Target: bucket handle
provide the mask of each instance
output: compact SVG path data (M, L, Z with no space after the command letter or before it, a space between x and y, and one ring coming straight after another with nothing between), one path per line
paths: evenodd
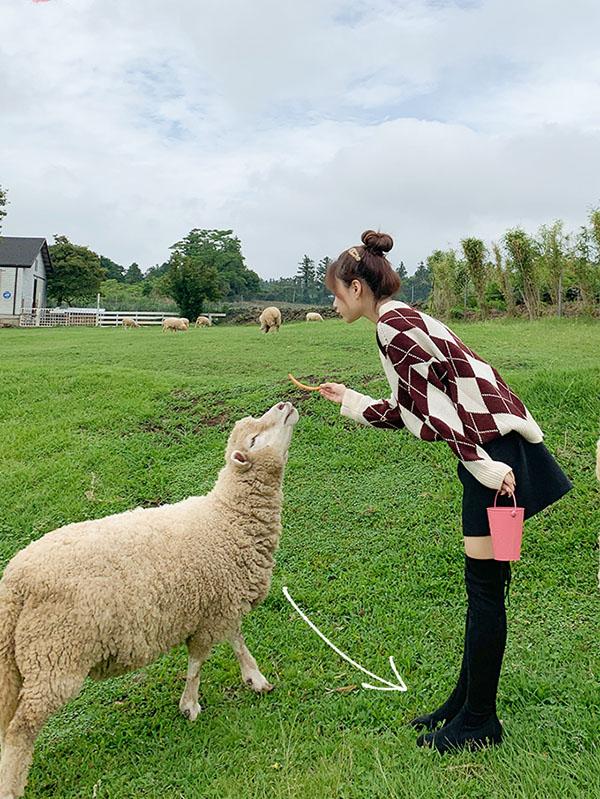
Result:
M516 507L517 509L516 498L514 491L512 494L512 498L514 503L514 507L511 511L511 516L516 516ZM496 504L498 496L500 492L500 489L498 489L495 496L494 501L494 503L493 507L496 508Z

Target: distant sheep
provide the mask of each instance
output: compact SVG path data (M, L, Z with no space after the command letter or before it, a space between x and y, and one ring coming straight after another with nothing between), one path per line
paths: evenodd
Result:
M162 331L165 332L169 330L176 332L179 330L184 331L188 330L189 324L188 320L185 318L172 317L168 317L163 320L162 327Z
M122 321L122 325L124 329L133 328L140 328L140 324L131 317L123 317Z
M308 312L306 315L306 321L309 322L314 322L323 321L323 317L319 313L315 312Z
M277 332L282 323L282 319L280 310L277 307L271 306L263 310L259 317L260 328L261 332L267 333L273 331Z
M33 755L34 742L47 719L80 691L87 676L102 679L139 669L185 641L189 655L186 684L178 708L192 722L201 711L198 701L199 671L215 644L228 640L240 664L243 682L257 693L273 690L246 645L241 630L242 617L267 597L281 531L282 484L291 436L299 415L290 402L280 402L259 418L246 417L236 424L229 438L224 465L212 490L206 496L193 496L177 503L154 508L139 508L99 519L68 524L31 543L8 563L0 584L0 799L22 797Z
M195 327L208 327L212 326L212 322L210 318L205 316L200 315L202 316L198 316L195 323Z

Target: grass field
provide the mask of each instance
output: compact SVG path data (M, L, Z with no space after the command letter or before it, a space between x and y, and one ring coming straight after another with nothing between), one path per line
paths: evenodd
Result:
M187 656L181 647L139 673L97 684L89 681L81 695L50 722L38 740L27 797L190 799L377 799L381 797L503 799L600 796L600 594L597 585L600 492L592 470L600 415L600 323L588 321L493 322L454 327L470 346L496 366L529 407L576 487L563 501L526 524L522 561L514 566L509 611L509 637L499 697L506 742L496 750L443 757L417 748L408 718L437 706L453 687L461 652L464 617L463 554L459 523L460 489L454 456L444 443L422 443L406 432L365 429L339 417L339 407L295 390L285 378L288 370L307 380L334 379L374 396L388 396L369 322L347 326L335 319L318 325L286 324L278 335L261 336L257 327L220 327L167 336L154 329L0 330L1 483L0 504L0 556L3 564L29 541L62 524L207 492L221 467L228 429L239 416L261 413L278 400L292 399L300 411L285 479L284 529L270 596L244 623L248 645L276 691L261 698L242 687L232 650L220 645L202 670L201 701L205 712L192 725L177 713ZM389 694L340 688L360 684L362 676L323 644L292 610L280 591L284 585L324 633L365 667L389 678L388 656L392 653L409 692Z

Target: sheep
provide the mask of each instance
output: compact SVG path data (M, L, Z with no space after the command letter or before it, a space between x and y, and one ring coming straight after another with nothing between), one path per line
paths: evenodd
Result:
M306 315L306 321L308 322L312 322L323 321L323 318L320 313L314 312L308 312Z
M202 316L198 316L195 323L195 327L208 327L212 326L212 322L210 318L205 316L200 315Z
M273 306L271 306L264 309L261 313L259 317L260 328L261 332L267 333L272 330L277 332L282 323L281 313L279 309Z
M172 317L168 317L163 320L162 327L162 331L165 332L169 330L176 332L179 330L183 331L187 331L189 326L189 321L185 318Z
M201 710L198 703L199 669L215 644L228 640L239 662L243 682L259 694L272 690L242 638L241 618L267 597L281 531L282 482L292 433L299 414L290 402L279 402L259 418L247 417L236 423L228 439L224 464L211 491L203 496L193 496L175 504L146 509L138 508L103 518L66 525L29 544L9 562L0 583L0 799L14 799L23 795L37 735L47 719L79 692L87 675L99 680L141 668L184 641L188 649L187 680L178 707L184 717L194 722Z
M130 328L140 328L140 324L135 320L131 317L123 317L122 322L122 327L126 330Z

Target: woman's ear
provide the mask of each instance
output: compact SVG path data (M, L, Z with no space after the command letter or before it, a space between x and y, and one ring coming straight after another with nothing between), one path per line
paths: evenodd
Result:
M351 283L351 288L355 296L355 297L359 298L362 294L363 288L361 281L357 279L353 279Z
M251 464L246 455L242 451L238 450L234 450L230 456L230 460L233 466L240 471L244 471L250 468Z

